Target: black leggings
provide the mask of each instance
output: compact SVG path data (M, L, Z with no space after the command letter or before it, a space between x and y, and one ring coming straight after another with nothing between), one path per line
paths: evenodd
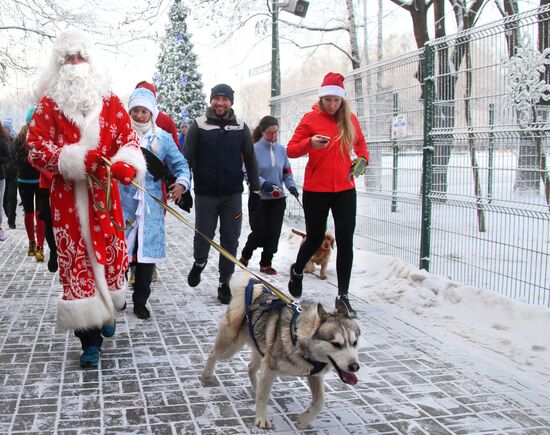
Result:
M38 195L39 189L39 183L28 183L18 182L18 187L20 196L23 204L23 208L25 213L31 213L39 210L39 199Z
M39 218L44 221L45 235L46 240L51 251L56 251L56 245L55 238L52 225L52 221L50 203L50 192L48 188L39 188L38 196L39 200L38 202L39 206Z
M245 246L242 252L242 256L246 259L250 259L255 249L259 247L263 247L260 263L260 266L271 266L273 257L278 249L278 244L281 232L285 208L286 210L286 198L269 200L259 200L259 209L250 211L250 226L252 231L249 235Z
M339 192L317 192L303 191L303 202L307 236L298 253L294 268L295 272L301 273L309 260L322 244L326 230L329 210L331 211L334 219L335 234L337 249L337 257L336 264L338 284L338 291L340 295L348 293L350 279L353 260L353 239L356 221L356 193L355 189Z

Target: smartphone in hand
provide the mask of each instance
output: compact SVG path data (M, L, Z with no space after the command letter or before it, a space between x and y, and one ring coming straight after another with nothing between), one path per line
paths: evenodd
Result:
M331 137L318 134L315 135L311 137L311 146L314 148L322 148L326 147L330 140L330 138Z

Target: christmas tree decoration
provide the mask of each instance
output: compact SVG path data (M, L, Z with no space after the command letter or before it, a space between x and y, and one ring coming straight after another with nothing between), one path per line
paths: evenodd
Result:
M181 0L175 0L169 11L169 22L166 29L166 33L162 41L157 64L157 71L153 77L156 85L159 108L170 115L177 125L188 118L192 119L203 114L206 109L206 97L203 91L203 85L201 76L198 71L198 64L197 57L193 50L193 45L191 41L191 36L188 32L186 20L190 12Z

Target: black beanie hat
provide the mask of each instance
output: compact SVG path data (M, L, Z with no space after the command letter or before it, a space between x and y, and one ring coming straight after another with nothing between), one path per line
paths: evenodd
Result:
M263 133L265 130L271 126L279 126L277 118L276 118L272 116L268 115L263 117L260 121L259 126L261 132Z
M231 102L233 105L234 101L234 92L232 88L228 85L226 84L218 84L211 89L210 102L213 98L217 96L224 96L228 98Z

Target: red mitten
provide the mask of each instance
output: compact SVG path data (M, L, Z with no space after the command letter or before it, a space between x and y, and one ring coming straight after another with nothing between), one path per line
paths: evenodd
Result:
M134 177L136 176L136 170L131 166L121 161L118 161L111 165L110 169L111 171L111 175L120 182L125 185L129 185Z
M100 151L96 149L87 152L85 158L84 162L86 171L89 174L98 172L98 168L102 165L103 161L102 160L102 155Z

